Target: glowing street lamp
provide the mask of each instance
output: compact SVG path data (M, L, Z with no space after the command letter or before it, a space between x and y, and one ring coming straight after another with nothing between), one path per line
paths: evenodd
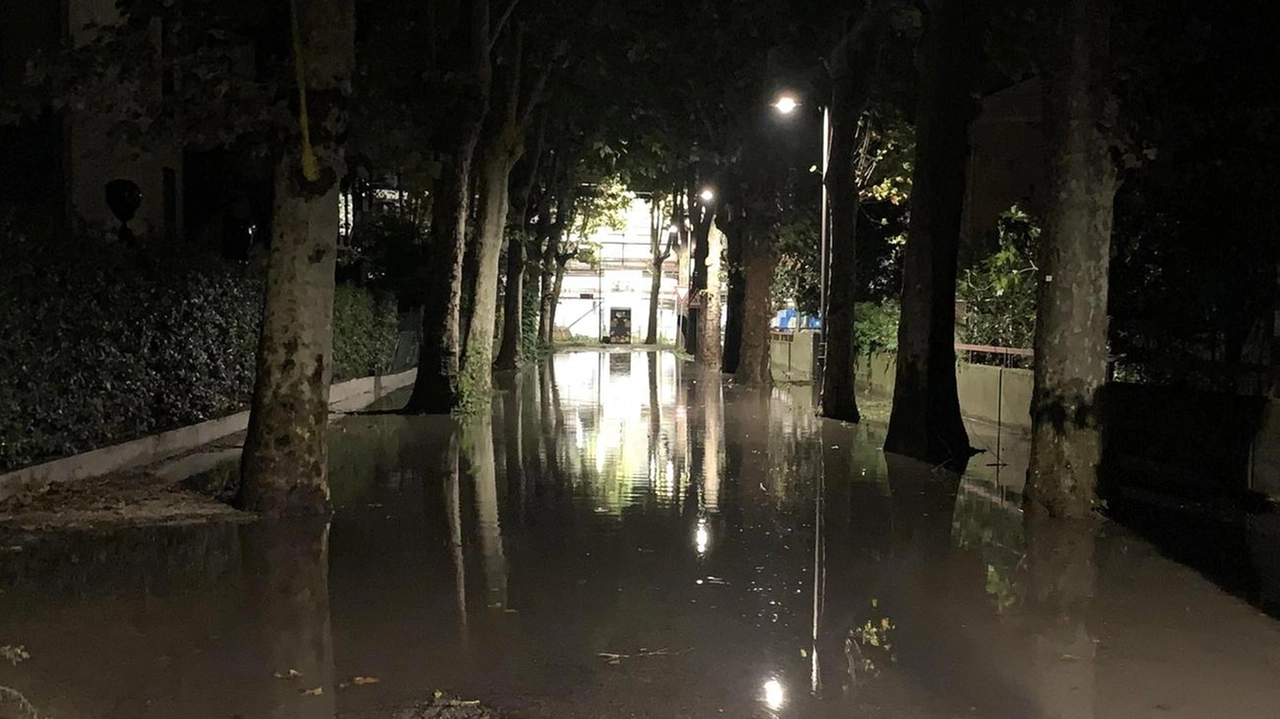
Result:
M715 197L714 191L708 188L702 190L699 196L703 202L711 202Z
M794 113L800 104L793 96L787 95L780 95L772 105L780 114L787 115Z

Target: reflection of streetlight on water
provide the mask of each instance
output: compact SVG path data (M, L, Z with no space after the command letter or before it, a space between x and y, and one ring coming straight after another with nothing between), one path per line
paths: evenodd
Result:
M695 548L698 555L705 555L708 549L710 536L705 519L699 518L695 533Z
M785 703L785 693L784 688L777 678L770 678L763 684L763 699L766 706L772 711L777 711L781 709Z

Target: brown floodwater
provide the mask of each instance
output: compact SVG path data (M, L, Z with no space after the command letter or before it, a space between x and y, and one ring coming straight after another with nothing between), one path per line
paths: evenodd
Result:
M21 692L42 715L60 718L392 717L392 709L439 691L488 704L515 718L731 717L1280 718L1280 625L1259 608L1274 596L1278 526L1268 516L1250 517L1243 540L1225 545L1219 564L1250 568L1248 581L1222 582L1207 565L1187 566L1166 558L1163 548L1114 523L1025 527L1018 506L1020 440L975 428L975 444L989 447L962 478L879 452L884 430L872 421L856 427L815 419L809 387L778 387L770 395L735 388L662 352L562 353L548 366L502 378L491 416L461 424L446 418L362 415L335 424L330 471L336 511L330 522L212 524L17 537L0 551L0 645L23 645L31 658L0 666L0 685Z

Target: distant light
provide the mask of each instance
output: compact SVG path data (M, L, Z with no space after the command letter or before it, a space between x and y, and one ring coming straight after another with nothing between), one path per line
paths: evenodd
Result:
M705 524L705 520L699 519L698 526L695 532L695 548L698 554L702 555L706 553L709 545L709 531Z
M673 234L679 234L681 227L677 224L672 224L669 228L669 232Z
M699 196L703 202L709 202L715 199L715 193L710 188L702 190Z
M770 678L764 685L764 701L769 710L776 711L780 710L785 703L785 694L784 689L780 682L775 678Z
M781 114L787 115L791 114L798 108L800 104L794 97L787 95L783 95L773 103L773 107L778 110Z

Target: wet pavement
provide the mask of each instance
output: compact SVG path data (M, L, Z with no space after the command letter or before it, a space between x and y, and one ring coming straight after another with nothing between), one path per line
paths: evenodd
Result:
M994 452L976 457L964 478L879 452L883 430L871 421L857 428L815 419L809 387L779 387L768 395L727 386L664 352L582 352L557 355L550 366L503 379L492 417L460 426L446 418L351 416L335 427L330 466L336 512L331 522L210 524L26 537L0 552L0 645L24 644L31 659L0 669L0 685L18 689L44 714L55 717L392 717L393 709L436 692L483 701L510 717L751 717L1244 718L1280 716L1280 625L1254 605L1274 597L1277 525L1264 515L1221 560L1251 568L1251 579L1237 587L1165 557L1155 545L1112 523L1024 528L1018 505L1018 441L974 434Z

